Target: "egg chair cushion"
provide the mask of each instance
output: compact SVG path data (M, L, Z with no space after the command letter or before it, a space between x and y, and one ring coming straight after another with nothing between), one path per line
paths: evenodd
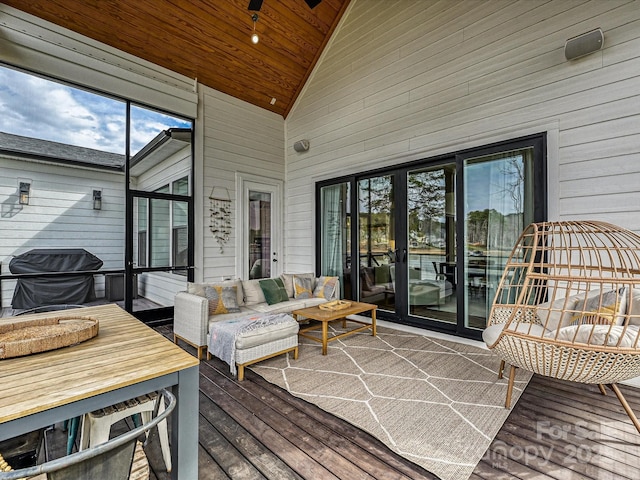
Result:
M541 324L548 330L555 330L560 327L568 325L572 320L573 313L580 297L580 295L574 295L567 298L559 298L549 302L545 302L537 305L536 314Z
M629 321L628 321L630 325L640 325L640 288L632 288L628 300L628 309L627 313L629 317Z
M516 332L541 338L545 336L549 331L540 325L533 323L514 323L516 322L510 324L502 323L495 324L488 327L483 331L482 337L487 346L491 347L497 340L507 325L508 325L507 332Z
M616 346L622 348L634 348L640 346L635 344L640 326L634 325L626 327L615 325L613 326L609 325L583 324L581 325L574 325L561 328L556 331L549 332L545 334L546 337L565 342L586 344L600 346Z

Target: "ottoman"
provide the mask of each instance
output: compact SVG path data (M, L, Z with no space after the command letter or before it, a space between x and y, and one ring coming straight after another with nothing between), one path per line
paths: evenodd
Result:
M232 374L237 369L237 376L239 381L244 380L244 367L287 352L293 352L294 359L298 359L298 337L299 323L288 314L278 314L278 323L270 323L270 318L275 316L262 316L258 325L255 317L245 320L230 320L213 323L210 328L209 341L209 346L207 354L207 360L213 355L217 356L230 365ZM235 342L230 354L226 350L223 354L216 342ZM228 332L230 328L235 329L232 335L222 333L225 328ZM244 325L251 328L243 328Z

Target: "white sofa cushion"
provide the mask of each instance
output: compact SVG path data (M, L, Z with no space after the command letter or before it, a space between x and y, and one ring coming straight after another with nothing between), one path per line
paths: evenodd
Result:
M313 298L303 299L302 301L304 305L304 307L296 307L299 308L306 308L316 306L327 302L327 300L323 298L317 298Z
M208 318L209 324L216 322L222 321L239 318L256 313L256 311L249 307L244 306L239 308L241 312L221 314L209 315ZM207 327L207 332L209 329Z
M289 298L294 298L294 293L293 278L294 274L284 273L280 275L281 280L282 279Z
M260 288L259 280L242 280L242 286L244 293L244 300L246 306L253 306L257 304L266 303L265 297L261 287Z
M269 306L266 302L264 303L253 305L251 307L254 311L262 313L289 313L296 309L305 308L305 301L301 299L294 299L284 302L280 302Z

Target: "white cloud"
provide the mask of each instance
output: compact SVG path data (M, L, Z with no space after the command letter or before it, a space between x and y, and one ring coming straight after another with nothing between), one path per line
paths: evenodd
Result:
M0 130L4 132L43 139L68 144L103 150L116 153L124 153L124 143L125 109L124 104L79 90L6 68L0 68ZM105 122L108 118L111 127L105 128Z
M0 67L0 131L13 134L31 137L121 154L125 154L126 103L111 98L91 93L8 68ZM188 126L176 118L138 107L132 110L132 154L138 151L161 131L173 126Z

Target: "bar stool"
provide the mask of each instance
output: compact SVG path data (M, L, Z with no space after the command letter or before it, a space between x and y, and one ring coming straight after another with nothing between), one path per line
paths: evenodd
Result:
M63 457L48 461L37 465L15 470L5 463L3 471L0 476L7 479L40 478L45 476L50 479L67 480L75 480L89 478L93 480L129 480L133 478L148 478L149 473L147 460L138 447L138 437L160 423L166 421L166 417L171 414L176 405L176 397L166 390L161 390L159 394L163 397L162 405L166 402L166 407L163 412L154 417L150 422L111 439L107 442L95 447Z
M164 397L153 392L108 407L85 414L82 421L79 451L99 445L109 440L111 426L120 420L133 415L141 414L143 426L151 421L154 413L157 408L157 414L161 414L165 409ZM167 472L171 472L172 467L166 420L162 420L158 425L158 433L163 457ZM144 434L148 437L149 431Z

